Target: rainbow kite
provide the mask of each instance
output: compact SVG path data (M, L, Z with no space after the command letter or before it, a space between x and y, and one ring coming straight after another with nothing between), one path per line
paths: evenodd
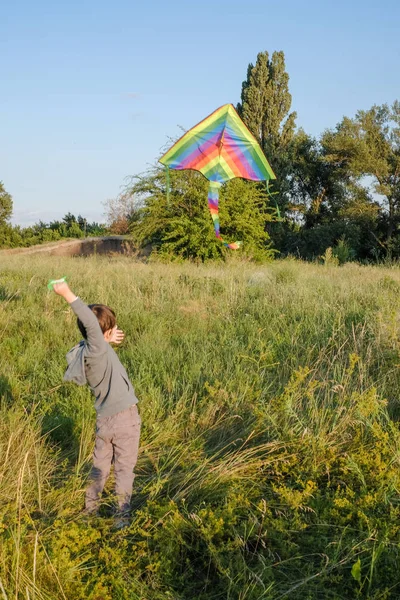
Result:
M168 168L179 170L190 169L200 171L210 182L209 186L208 203L214 225L216 236L227 248L236 249L240 248L240 242L225 243L220 234L218 207L219 197L219 190L222 184L231 179L239 177L255 181L266 181L276 178L258 143L240 118L232 104L226 104L218 109L186 133L161 157L160 162Z

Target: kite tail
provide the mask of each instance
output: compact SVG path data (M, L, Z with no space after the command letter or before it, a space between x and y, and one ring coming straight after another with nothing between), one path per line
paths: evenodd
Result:
M218 182L213 182L211 181L209 185L208 200L208 204L211 215L213 220L215 232L216 237L223 243L223 245L231 249L236 250L240 248L241 242L236 241L232 243L228 243L223 240L220 234L219 213L218 209L219 197L219 190L222 185Z

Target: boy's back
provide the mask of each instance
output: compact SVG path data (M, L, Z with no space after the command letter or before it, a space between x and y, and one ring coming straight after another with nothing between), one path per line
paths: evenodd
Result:
M86 330L86 340L77 345L67 354L68 368L64 377L65 381L73 381L81 385L87 381L95 397L95 407L98 417L108 417L123 411L138 402L133 387L125 370L113 348L105 340L97 318L90 308L78 297L70 305L76 315Z

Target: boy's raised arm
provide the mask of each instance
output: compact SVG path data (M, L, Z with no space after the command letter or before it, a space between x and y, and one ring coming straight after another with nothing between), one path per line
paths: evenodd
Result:
M77 297L72 291L69 287L67 283L64 281L65 282L55 283L53 285L53 289L56 294L61 296L70 304L75 301Z
M71 290L66 282L53 284L53 289L55 293L63 297L70 305L72 309L85 328L87 336L86 340L88 353L92 356L98 354L103 354L107 347L107 343L105 340L97 318L90 308L79 298Z

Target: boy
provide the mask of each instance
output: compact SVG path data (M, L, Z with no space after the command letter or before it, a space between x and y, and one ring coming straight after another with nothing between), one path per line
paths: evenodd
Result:
M96 421L96 436L90 484L86 491L85 510L86 514L97 514L100 502L100 497L110 472L112 462L114 462L115 488L120 512L123 518L128 515L134 477L133 471L138 455L141 421L137 408L138 399L126 372L110 343L120 343L125 335L117 328L115 314L108 306L97 304L88 306L72 292L67 283L63 282L53 284L54 292L64 298L69 304L77 317L77 324L84 339L67 353L68 368L63 379L82 385L88 383L95 397Z

